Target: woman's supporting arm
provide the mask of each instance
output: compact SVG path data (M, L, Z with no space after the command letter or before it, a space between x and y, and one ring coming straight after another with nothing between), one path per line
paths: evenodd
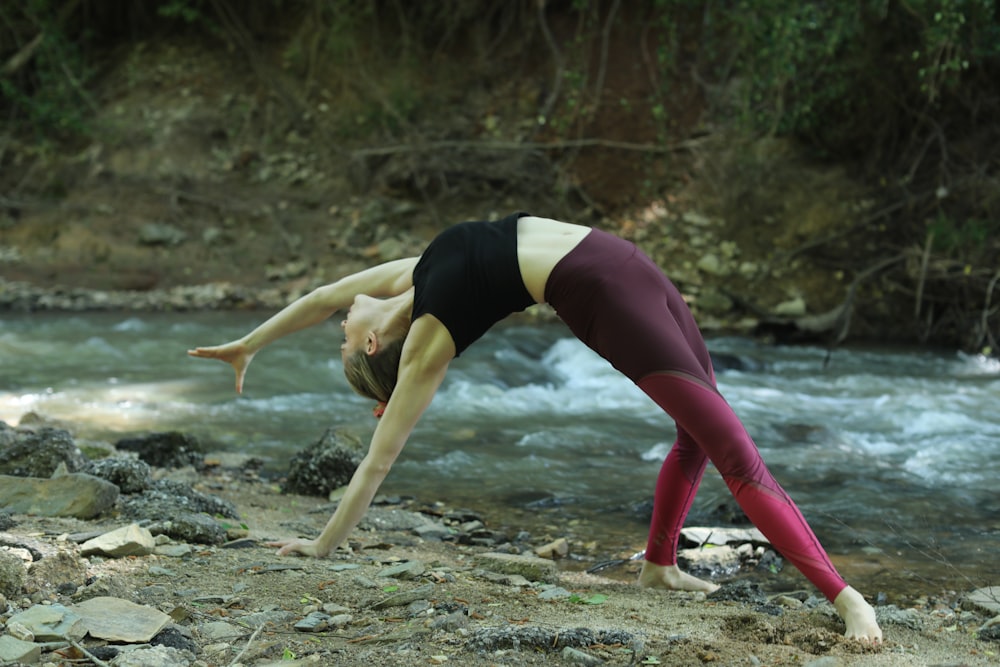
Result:
M269 542L270 546L279 546L278 555L297 553L319 557L326 556L342 544L364 515L420 417L426 409L444 378L450 360L454 355L454 345L446 329L432 317L422 317L413 325L404 347L397 385L373 436L369 451L355 472L339 505L316 540L289 540Z

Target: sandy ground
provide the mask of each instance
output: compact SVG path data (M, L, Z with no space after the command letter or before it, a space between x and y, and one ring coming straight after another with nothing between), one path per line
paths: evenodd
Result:
M548 585L564 588L570 595L546 601L545 586L483 573L476 558L492 548L421 539L410 530L383 530L368 520L352 535L350 546L325 559L278 556L260 541L316 533L326 521L330 505L322 499L281 494L273 484L221 474L202 477L198 487L234 502L242 518L232 530L247 533L243 548L197 546L181 558L156 555L118 559L91 558L86 562L90 583L75 596L113 595L151 606L171 614L198 648L197 660L202 665L257 664L417 665L422 664L487 665L576 664L641 665L805 665L828 666L1000 665L1000 644L978 639L975 632L988 618L962 609L960 602L943 600L904 612L903 621L883 622L886 643L875 649L842 639L843 626L830 605L771 604L767 613L747 602L706 599L703 594L643 590L632 584L635 566L623 565L607 576L587 575L569 560L560 561L558 577ZM78 548L65 535L119 526L113 519L93 522L13 515L17 524L6 533L66 550ZM293 626L315 610L337 619L319 633L298 631ZM387 568L415 560L423 565L413 576L386 577ZM208 631L220 620L236 629L222 639ZM375 506L368 518L400 510L398 506ZM394 605L391 598L416 591L411 602ZM49 591L49 600L72 603L74 598ZM413 501L402 509L421 509Z

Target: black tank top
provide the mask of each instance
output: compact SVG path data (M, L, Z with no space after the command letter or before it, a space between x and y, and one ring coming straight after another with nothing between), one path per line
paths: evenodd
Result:
M517 221L528 213L516 213L495 222L464 222L450 227L441 233L428 245L413 271L414 296L412 321L425 314L432 314L447 328L454 342L457 357L473 342L479 338L494 324L512 313L521 311L535 303L522 280L517 258Z

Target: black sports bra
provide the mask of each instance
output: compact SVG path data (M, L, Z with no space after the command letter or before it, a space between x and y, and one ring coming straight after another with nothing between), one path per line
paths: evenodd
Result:
M497 322L512 313L522 311L535 302L524 285L517 259L517 224L519 219L530 214L519 212L494 222L479 221L459 223L443 231L428 245L413 271L414 296L412 322L425 314L432 314L447 328L455 344L456 357Z

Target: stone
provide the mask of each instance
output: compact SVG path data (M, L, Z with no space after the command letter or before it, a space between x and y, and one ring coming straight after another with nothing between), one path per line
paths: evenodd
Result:
M535 554L539 557L549 559L553 559L562 558L568 555L569 551L569 542L564 538L559 538L551 542L535 549Z
M187 239L187 234L181 229L171 224L151 222L143 225L139 231L139 240L140 244L150 246L174 246L182 243Z
M111 667L188 667L194 663L195 656L189 652L166 646L146 646L128 650L123 650L109 663Z
M404 580L415 579L424 573L425 567L423 563L418 561L407 561L409 562L400 563L382 570L376 574L376 577L401 579Z
M805 663L803 667L841 667L844 663L839 658L832 656L824 656Z
M204 453L203 448L198 439L191 435L175 431L152 433L144 436L121 439L114 444L117 450L135 452L142 461L155 468L180 468L190 465L198 467L204 462Z
M67 585L78 587L85 585L88 575L88 564L74 552L60 550L32 563L28 571L28 582L35 588L41 590L56 588Z
M515 574L507 574L485 571L481 571L477 576L493 583L515 587L527 587L531 586L531 582L523 576Z
M154 549L154 553L157 555L170 558L182 558L191 554L195 550L190 544L182 544L174 543L157 546Z
M76 641L81 639L86 635L87 631L82 619L76 612L60 604L36 605L11 617L7 623L18 623L23 626L33 634L36 641L43 642L72 640Z
M124 457L111 457L87 463L83 471L117 485L121 493L130 494L139 493L152 486L152 476L151 467L143 461Z
M174 540L199 544L221 545L227 540L227 533L225 527L209 515L190 512L178 512L173 518L148 525L150 532L155 535L165 535Z
M114 642L133 643L147 643L173 621L170 616L154 608L136 604L124 599L111 597L95 597L75 605L71 608L82 620L84 626L91 637Z
M556 579L558 572L557 567L553 561L537 557L498 553L486 553L476 556L477 565L487 570L504 574L520 575L530 580L551 582Z
M965 599L965 606L987 614L996 614L1000 613L1000 586L992 586L974 590Z
M717 546L748 543L764 545L768 545L770 541L756 528L694 527L682 528L681 536L687 546L698 547L705 545L712 545Z
M5 442L0 443L0 474L23 477L50 478L62 463L70 473L78 471L85 465L85 459L77 447L70 433L62 428L42 427L35 429L28 428L6 429Z
M190 636L190 632L187 627L176 625L169 625L156 635L149 643L156 646L163 646L189 652L193 655L198 653L200 649Z
M332 617L322 612L315 611L309 614L292 627L299 632L321 632L326 630L330 625L330 621Z
M594 666L602 664L604 661L597 657L575 648L566 646L561 653L562 659L571 664Z
M424 539L440 541L452 536L454 534L452 529L440 523L431 521L433 522L414 528L412 532L416 535Z
M52 517L73 517L81 519L91 519L104 513L113 506L119 495L119 490L115 485L93 476L81 473L71 473L60 477L45 479L0 475L0 505L12 512Z
M4 665L11 664L35 664L40 662L41 654L41 647L31 642L21 640L9 635L0 636L0 664Z
M372 608L376 610L407 605L415 601L426 598L431 596L434 590L434 584L428 584L411 590L398 593L373 604Z
M923 618L917 610L913 609L901 609L895 605L885 605L875 607L877 621L881 626L890 625L898 625L914 630L922 630L924 622Z
M424 526L441 525L437 522L423 514L395 508L389 509L372 506L359 523L359 527L364 530L412 532Z
M14 597L20 593L24 587L26 576L26 570L23 559L5 550L0 550L0 594L9 597Z
M342 613L334 615L329 618L328 624L330 628L340 628L346 626L353 620L352 614Z
M806 303L802 297L796 295L793 299L780 303L774 307L774 314L778 316L787 317L797 317L804 316L807 311Z
M243 626L255 629L263 625L269 624L276 626L288 623L294 619L296 615L290 611L274 610L251 613L240 617L240 622Z
M206 642L212 642L229 641L234 640L247 633L244 629L223 621L214 621L197 626L197 631L201 638Z
M539 600L548 601L567 599L571 597L572 593L564 588L557 586L552 586L540 592L537 596Z
M81 552L84 556L97 554L115 557L138 556L144 556L153 553L155 546L155 541L150 531L136 524L130 524L89 540L81 545Z
M7 634L17 639L27 642L33 642L35 638L34 633L20 622L12 621L7 624L6 628Z
M282 492L323 497L328 497L331 491L348 484L363 457L363 450L361 442L357 437L345 431L331 428L324 433L319 440L294 455L289 466L289 470L282 488Z

